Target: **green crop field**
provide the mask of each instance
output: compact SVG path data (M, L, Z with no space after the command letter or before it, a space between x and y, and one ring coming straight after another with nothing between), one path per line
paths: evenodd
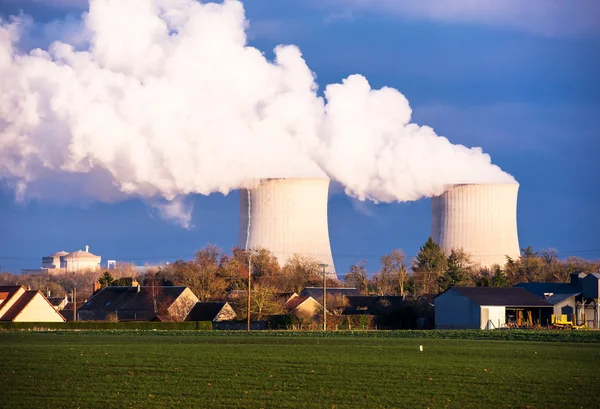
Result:
M8 331L0 334L0 406L36 408L175 407L290 407L347 408L386 407L411 408L600 408L600 344L596 342L556 342L421 338L334 335L325 337L312 335L276 336L272 334L231 335L212 332L109 331L51 332Z

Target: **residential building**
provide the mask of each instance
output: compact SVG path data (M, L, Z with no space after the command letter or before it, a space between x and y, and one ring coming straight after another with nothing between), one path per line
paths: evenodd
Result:
M0 321L25 322L64 322L65 318L57 311L46 297L39 291L27 290L22 286L0 286Z
M199 300L189 288L180 286L141 286L137 285L128 287L116 286L108 286L97 292L83 305L77 311L79 320L89 320L102 321L106 320L131 321L151 321L156 319L165 320L183 321L193 307Z

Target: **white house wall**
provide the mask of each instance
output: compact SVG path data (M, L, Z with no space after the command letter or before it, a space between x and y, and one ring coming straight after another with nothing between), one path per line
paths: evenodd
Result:
M451 289L435 298L435 326L439 329L477 329L481 327L480 322L480 307L469 299Z
M19 314L14 318L14 322L64 322L64 319L61 314L57 312L51 304L45 299L41 293L37 293Z

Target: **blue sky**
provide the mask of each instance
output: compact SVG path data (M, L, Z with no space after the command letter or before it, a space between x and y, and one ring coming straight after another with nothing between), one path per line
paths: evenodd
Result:
M246 2L250 43L269 55L276 44L297 44L321 87L358 72L366 76L374 88L389 86L399 89L411 102L414 122L432 127L455 143L482 147L496 163L519 180L518 227L521 247L556 248L563 257L573 255L600 259L600 95L600 27L588 16L599 9L591 2L580 1L576 7L556 1L534 2L506 1L506 9L460 9L464 1L453 2L456 9L448 10L447 3L434 1L422 8L414 1L356 0L331 2L254 0ZM138 263L190 259L195 251L210 241L227 250L237 243L239 194L190 197L194 209L190 231L163 220L141 200L81 205L48 203L41 201L15 202L13 191L0 183L0 268L11 271L39 267L40 257L59 250L76 250L90 244L90 250L106 259L131 260ZM352 200L335 188L329 203L329 223L331 243L338 273L345 273L349 265L365 258L370 272L376 272L379 256L399 247L412 258L430 233L430 201L380 205ZM80 0L62 1L4 0L0 3L0 14L4 17L22 10L42 24L68 15L73 19L86 8ZM543 20L527 3L547 8Z

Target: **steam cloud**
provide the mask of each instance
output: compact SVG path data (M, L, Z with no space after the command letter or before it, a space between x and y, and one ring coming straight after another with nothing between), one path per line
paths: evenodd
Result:
M366 78L356 74L325 88L325 98L318 96L315 77L294 45L278 46L271 62L257 49L246 45L246 21L242 4L235 0L202 4L194 0L92 0L77 34L70 31L70 40L54 41L47 50L35 49L28 53L19 50L19 37L26 36L33 23L22 15L0 23L0 177L14 189L18 199L37 197L65 200L84 197L91 200L112 201L134 196L143 198L166 217L189 225L191 210L181 199L190 193L209 194L250 186L255 180L267 177L329 177L342 183L350 196L377 201L409 201L442 193L448 185L459 183L516 183L514 178L497 167L481 149L454 145L428 127L410 123L411 109L405 97L394 88L371 89Z

